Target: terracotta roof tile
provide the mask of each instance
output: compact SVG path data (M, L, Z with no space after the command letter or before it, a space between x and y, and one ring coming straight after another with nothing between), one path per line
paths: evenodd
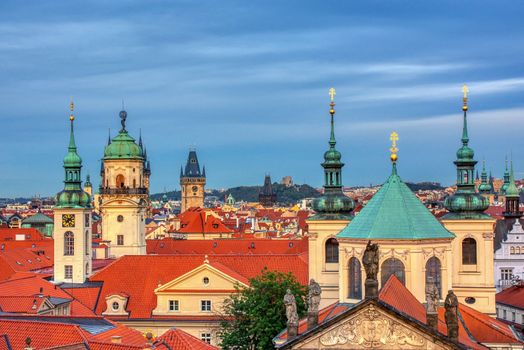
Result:
M512 286L496 294L496 302L515 307L524 310L524 285L520 285Z
M169 330L159 337L157 339L153 345L159 345L163 343L167 344L171 349L184 350L218 350L218 348L207 343L179 329L174 328Z

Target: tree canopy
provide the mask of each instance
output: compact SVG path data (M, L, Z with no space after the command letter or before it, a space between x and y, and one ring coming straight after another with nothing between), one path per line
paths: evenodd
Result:
M286 327L287 322L283 298L289 288L295 297L299 316L303 316L306 311L306 305L307 287L300 284L290 272L286 274L275 271L264 270L260 275L250 280L250 286L246 288L237 287L237 292L225 300L223 318L221 322L221 330L219 334L222 349L243 350L274 349L272 339Z

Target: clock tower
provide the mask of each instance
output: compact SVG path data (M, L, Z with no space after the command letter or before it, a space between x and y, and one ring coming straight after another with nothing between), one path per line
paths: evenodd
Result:
M54 211L54 282L83 283L92 271L91 259L92 255L91 203L89 194L82 189L81 178L82 161L77 152L74 136L74 103L71 101L70 108L71 112L70 119L70 139L67 154L64 159L63 165L65 172L64 189L57 194L57 201Z
M181 168L180 173L181 197L181 213L192 207L204 208L204 190L206 182L205 165L201 173L195 148L194 149L190 149L185 169Z
M102 161L99 204L102 221L102 236L104 240L110 241L110 255L117 257L124 255L146 255L145 230L145 220L150 207L149 190L150 165L140 136L138 143L131 137L126 129L127 112L123 109L120 114L122 128L114 138L110 138L104 152L104 156Z

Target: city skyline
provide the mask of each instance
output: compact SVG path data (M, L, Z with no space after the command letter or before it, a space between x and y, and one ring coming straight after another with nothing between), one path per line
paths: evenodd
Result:
M67 148L69 98L75 96L77 145L84 164L83 177L90 173L93 184L98 186L100 162L110 127L113 137L119 129L119 113L123 97L128 115L128 130L137 139L140 129L152 164L151 193L179 189L178 175L191 145L197 148L200 163L206 166L209 188L262 184L265 173L270 173L274 182L289 174L296 182L322 186L321 160L329 137L329 87L337 88L335 120L337 147L342 152L344 186L382 184L390 173L389 134L394 130L399 133L399 175L406 181L436 181L450 186L456 177L453 162L460 143L462 83L470 86L469 122L471 143L480 166L483 158L494 176L502 177L505 156L513 153L516 177L522 177L522 140L519 125L524 109L524 73L518 58L522 56L520 17L523 5L513 3L502 8L470 2L455 4L449 1L438 5L396 3L377 9L350 4L331 5L266 2L262 4L230 3L213 12L203 4L168 5L162 2L125 4L89 2L80 16L74 5L40 4L30 7L12 2L0 4L1 72L0 116L3 126L2 188L0 196L54 195L62 187L62 160Z

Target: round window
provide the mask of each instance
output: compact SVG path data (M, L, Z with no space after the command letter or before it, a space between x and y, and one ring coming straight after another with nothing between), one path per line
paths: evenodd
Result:
M476 301L477 300L473 297L466 297L465 300L466 303L469 304L474 304Z
M114 311L118 311L119 309L119 303L117 302L113 302L112 304L112 308Z
M122 222L124 219L125 218L121 215L118 215L117 220L118 222Z
M203 280L204 285L208 285L209 283L209 278L208 277L204 277Z

